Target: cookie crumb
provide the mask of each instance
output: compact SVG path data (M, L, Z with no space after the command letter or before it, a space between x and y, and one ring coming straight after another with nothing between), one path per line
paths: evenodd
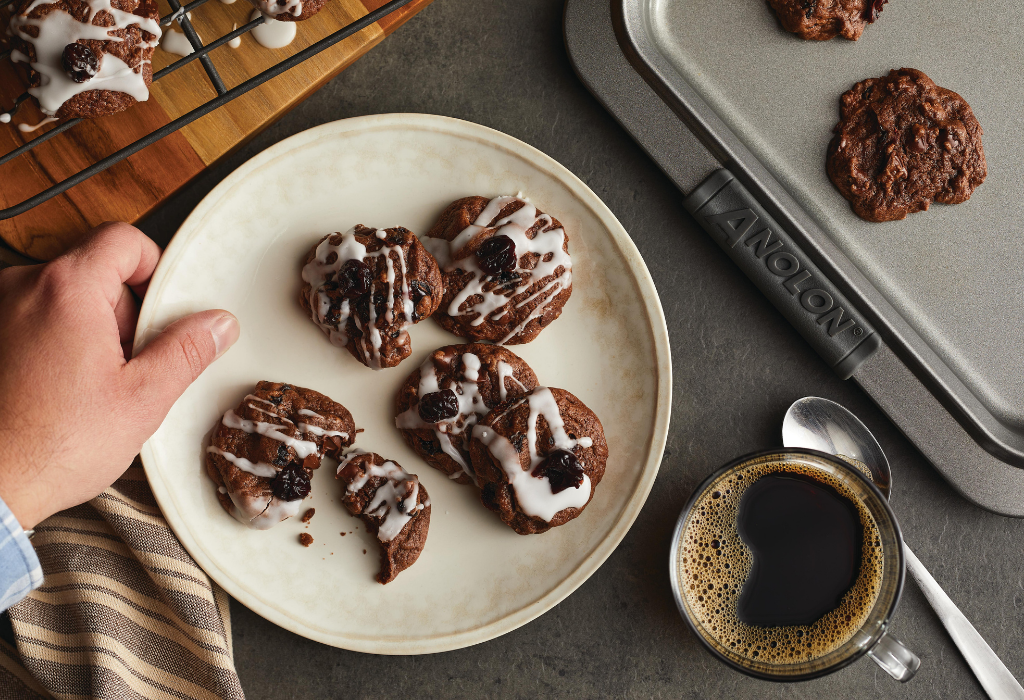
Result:
M340 534L341 536L345 536L346 534L345 532L341 532Z
M364 555L368 552L366 551L368 550L364 549L362 551Z
M304 523L309 523L312 518L315 514L315 508L310 508L305 511L300 520Z
M301 533L298 538L300 543L305 547L309 547L313 543L314 539L310 534L306 533Z

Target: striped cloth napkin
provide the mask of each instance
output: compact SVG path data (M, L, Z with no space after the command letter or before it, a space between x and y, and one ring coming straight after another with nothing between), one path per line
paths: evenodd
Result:
M155 501L138 459L113 486L92 501L50 517L36 528L32 541L46 575L42 586L9 610L17 649L0 640L0 698L120 698L146 700L212 700L245 698L234 667L228 595L205 575L173 535Z

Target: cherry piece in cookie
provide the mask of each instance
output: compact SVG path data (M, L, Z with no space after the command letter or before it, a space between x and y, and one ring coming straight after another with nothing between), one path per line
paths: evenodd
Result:
M886 77L864 80L843 94L840 102L841 117L828 148L826 167L829 177L857 215L869 221L878 222L903 219L909 214L927 210L932 202L955 204L965 202L986 177L987 167L982 144L982 128L966 101L956 93L938 86L920 71L905 68L891 71Z
M62 65L65 73L76 83L83 83L93 78L99 72L99 60L95 53L88 46L78 43L69 43L64 49L62 55Z
M418 412L421 419L428 423L434 424L451 419L460 414L458 397L455 392L449 389L426 394L420 398Z
M325 455L340 459L343 450L353 443L356 431L351 415L344 407L316 391L279 383L261 382L235 409L227 411L215 429L206 454L206 471L217 487L217 497L224 509L242 523L254 529L268 529L284 519L298 515L304 498L310 493L310 477Z
M495 198L469 197L455 201L445 209L423 242L439 263L444 277L444 298L434 318L448 331L473 340L486 340L505 345L528 343L559 316L572 291L572 262L569 254L568 237L560 222L521 197L504 196Z
M443 282L436 262L410 230L400 227L379 230L357 226L347 232L325 236L308 254L302 272L300 304L312 321L325 332L334 345L346 348L360 362L373 369L396 366L411 353L411 343L407 328L433 313L441 301Z
M381 554L381 567L376 579L380 584L387 584L418 559L426 543L431 511L429 496L416 476L407 472L399 465L376 454L355 451L345 456L339 464L337 477L343 485L342 503L351 515L358 517L366 524L368 531L377 536Z
M481 502L519 534L536 534L564 524L580 515L592 499L596 488L604 475L608 449L602 425L596 415L571 393L560 389L537 387L524 396L498 404L473 430L469 453L481 487Z
M424 461L459 483L468 484L476 481L469 454L469 441L473 428L493 407L506 400L520 397L537 385L537 379L531 368L520 358L504 347L479 343L441 347L430 355L419 368L413 371L400 388L396 402L395 421L405 440Z
M581 488L585 474L582 465L573 453L567 450L556 450L548 455L531 473L532 477L541 478L546 477L550 484L551 491L554 495L568 488Z

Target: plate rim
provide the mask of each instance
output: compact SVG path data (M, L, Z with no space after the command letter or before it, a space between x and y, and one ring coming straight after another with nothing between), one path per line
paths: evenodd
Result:
M607 533L586 558L561 581L542 596L503 617L457 632L413 639L372 639L323 632L263 604L209 557L190 532L185 520L173 505L170 489L157 468L148 466L155 460L149 439L140 450L144 470L160 510L183 547L210 578L236 600L265 619L300 636L332 646L359 652L392 655L435 653L459 649L494 639L525 625L557 605L592 576L624 539L645 503L657 477L667 441L671 413L672 375L670 346L666 320L656 286L635 243L608 207L581 179L545 153L501 131L456 118L416 113L394 113L356 117L328 122L294 134L259 153L235 169L206 194L181 225L161 257L140 310L134 343L138 348L154 313L155 300L168 280L177 259L201 229L200 224L225 194L250 174L314 140L339 136L350 138L358 134L389 128L439 132L460 139L467 138L508 152L557 180L606 227L633 278L644 304L652 336L657 377L655 415L647 457L637 486Z

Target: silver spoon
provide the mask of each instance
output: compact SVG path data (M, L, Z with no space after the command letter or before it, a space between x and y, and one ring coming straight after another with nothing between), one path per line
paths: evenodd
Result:
M891 486L891 470L883 451L871 433L858 418L837 403L817 397L806 397L795 402L787 411L782 428L783 446L808 448L856 459L867 466L874 482L885 497L889 498ZM908 546L904 543L906 566L990 698L997 700L1009 699L1024 700L1024 690L991 648L943 590Z

